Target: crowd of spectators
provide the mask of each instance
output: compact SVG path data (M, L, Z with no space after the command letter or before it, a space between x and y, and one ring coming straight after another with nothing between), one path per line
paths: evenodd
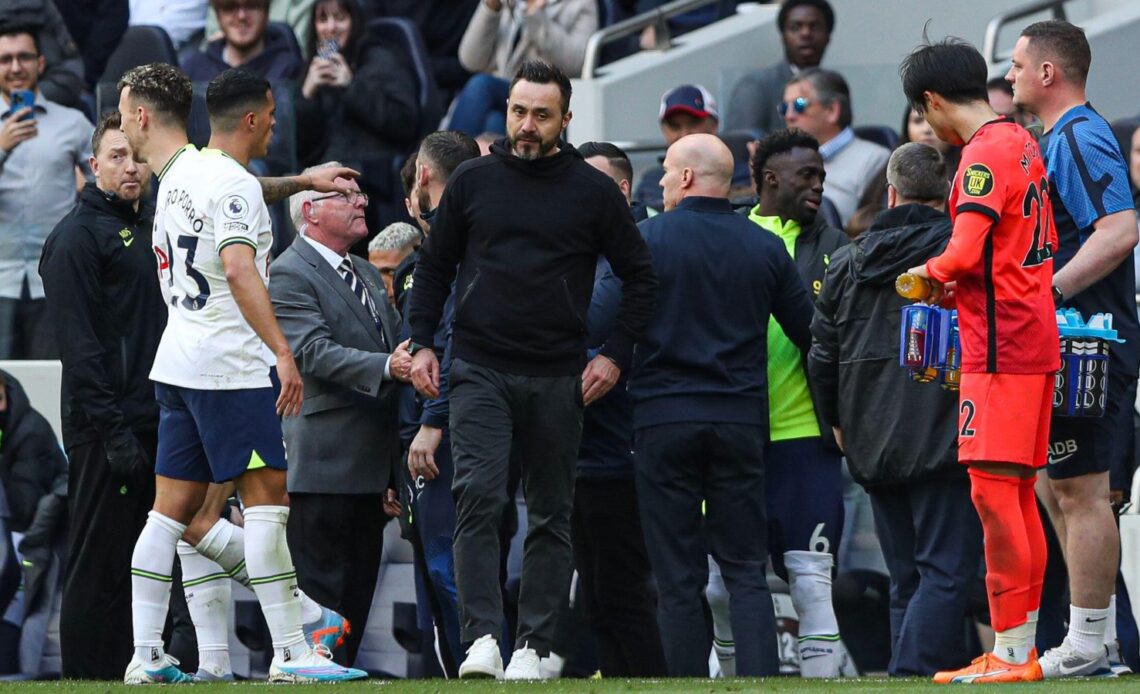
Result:
M662 4L648 0L147 0L7 0L0 16L0 358L59 359L38 267L50 232L85 197L100 205L93 122L114 106L97 100L98 85L118 80L106 68L128 26L159 26L170 39L173 58L198 87L233 67L255 72L273 85L280 131L266 158L250 165L259 174L286 174L334 160L359 172L369 234L350 240L378 271L389 301L409 321L406 303L450 173L475 152L505 159L508 92L519 69L542 60L570 77L580 76L588 37L602 26ZM579 146L584 160L616 183L638 222L678 208L700 215L736 210L726 229L768 228L795 259L777 273L798 274L811 293L794 292L795 312L773 298L772 314L802 312L815 299L829 320L844 320L838 292L861 297L870 311L882 311L883 296L863 293L869 274L883 277L944 247L950 228L939 193L957 169L961 149L940 140L921 113L907 105L896 125L854 123L852 91L841 73L822 66L838 19L828 0L785 0L777 16L782 59L750 71L718 97L700 84L678 84L661 95L657 126L672 155L637 176L623 151L606 142ZM612 509L635 495L632 454L590 450L587 437L631 436L624 382L586 412L571 529L580 586L603 674L666 674L700 674L708 654L689 652L704 639L704 614L691 584L702 571L666 545L702 521L668 514L670 498L644 494L654 481L639 480L635 489L665 519L640 530L636 505ZM870 597L881 582L840 580L863 570L840 558L841 548L856 533L870 539L872 574L885 574L876 535L894 571L920 572L893 545L889 519L906 511L892 484L921 478L923 499L953 531L953 553L962 554L981 541L966 496L947 497L945 488L968 486L951 463L950 428L916 447L938 452L894 477L865 469L841 470L838 442L808 392L806 370L766 378L801 389L811 437L837 463L814 477L829 480L813 542L823 539L826 561L816 566L783 543L792 523L770 533L772 557L798 611L807 612L806 575L836 600L815 637L858 635L840 596L846 589ZM456 557L423 534L417 551L453 573L428 576L432 605L448 675L456 674L463 645L499 630L498 607L480 612L478 627L459 627L454 563L474 571L508 527L497 514L501 486L513 497L519 482L515 455L501 455L502 486L467 478L457 486L469 510L485 498L479 537ZM443 375L440 398L416 399L402 445L412 461L451 460L446 388L455 297L444 303L452 277L432 287L442 315L423 320L421 340L439 353ZM729 674L735 657L742 674L772 673L771 652L756 658L773 625L728 623L713 606L719 656ZM895 637L892 674L926 672L941 664L927 652L897 650L905 610L881 595L863 602ZM640 446L665 463L684 468L681 452L705 435L668 422L673 430L640 439ZM605 260L599 262L590 314L581 319L594 358L605 345L593 314L622 291ZM965 588L953 594L923 594L915 603L952 621L986 619ZM431 84L423 84L418 57L370 29L376 18L401 18L419 35ZM1140 120L1113 124L1130 171L1133 197L1140 204ZM1009 82L996 78L987 85L991 107L1034 132L1035 118L1015 106ZM827 263L850 238L865 255L843 255L852 286L820 288ZM8 411L27 407L22 390L0 371L0 430L9 456ZM709 603L718 580L722 594L758 578L732 563L712 566ZM735 2L720 2L715 9L675 18L669 26L675 34L734 12ZM656 355L638 365L644 372L684 339L656 325L647 337ZM45 467L20 503L63 494ZM621 564L611 548L595 544L607 526L622 527L629 543ZM566 617L550 599L529 616L533 634ZM428 475L424 509L451 500L451 477L432 486ZM806 347L808 326L797 324L769 354ZM950 413L953 399L930 389L916 406ZM494 606L502 586L489 580L467 599ZM298 229L279 211L273 221L283 250ZM862 654L858 642L848 650L860 669L888 669L888 664ZM954 567L960 585L977 588L977 566L967 563ZM855 483L870 488L876 525L851 510L868 499ZM572 559L566 547L537 558L558 570ZM530 399L557 396L526 380L515 386ZM651 246L680 220L648 224ZM35 509L21 508L8 529L31 525ZM874 255L895 243L910 246L904 259ZM653 619L653 585L662 591L661 633ZM682 184L674 178L686 166L702 171L699 181ZM689 195L719 200L706 210L677 192L691 184ZM573 456L571 427L560 432L567 466ZM839 647L827 660L842 672L849 652ZM573 648L561 642L542 643L544 666L549 654ZM748 451L765 447L749 438L732 454L743 461ZM680 320L693 297L669 297ZM518 439L512 443L536 451L551 441ZM854 349L887 349L880 334ZM734 516L707 516L730 534ZM750 598L769 600L766 587L748 585ZM14 105L15 93L33 92L31 106ZM956 636L941 653L966 653ZM638 37L643 49L656 45L652 30ZM450 533L456 509L450 506L441 524ZM426 90L438 95L439 113L421 96ZM741 650L724 649L736 626ZM617 578L647 591L616 589ZM564 497L568 490L554 483L549 496ZM663 637L665 653L645 645ZM489 576L500 566L479 566Z

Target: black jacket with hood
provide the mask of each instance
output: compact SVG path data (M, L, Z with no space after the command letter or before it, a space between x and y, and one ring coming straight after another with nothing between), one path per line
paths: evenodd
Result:
M951 222L944 213L924 205L910 204L881 212L870 228L847 248L832 257L818 300L812 326L813 344L808 359L810 380L815 403L826 421L842 430L849 468L855 480L865 486L909 482L937 476L966 474L957 463L957 395L932 384L916 384L898 362L901 308L911 302L898 296L893 285L898 275L942 252L950 238Z

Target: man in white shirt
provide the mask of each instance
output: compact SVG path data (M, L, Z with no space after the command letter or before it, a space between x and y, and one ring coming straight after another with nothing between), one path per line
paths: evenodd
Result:
M252 74L231 69L210 83L206 97L212 127L211 148L200 152L187 143L185 128L193 90L188 78L170 65L154 64L130 70L120 83L121 126L138 158L149 163L160 179L153 243L170 315L151 373L160 407L155 505L137 542L132 560L133 619L135 652L124 679L126 683L183 682L190 680L164 652L162 639L175 546L204 500L209 482L235 481L245 507L244 559L250 583L258 597L273 639L274 655L269 674L270 682L333 681L366 677L366 672L336 666L321 647L311 648L303 632L301 599L285 539L289 502L285 489L285 459L278 417L298 414L304 391L292 354L273 314L266 286L272 235L261 184L244 169L250 159L264 155L274 129L274 105L267 81ZM293 191L316 186L332 192L342 189L330 177L344 170L330 169L328 176L311 175L284 185ZM198 549L225 568L229 562L206 553L200 543ZM272 381L275 360L280 392ZM231 551L242 543L232 542L221 551Z

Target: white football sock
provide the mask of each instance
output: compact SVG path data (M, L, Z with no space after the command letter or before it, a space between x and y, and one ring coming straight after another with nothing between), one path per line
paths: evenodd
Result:
M276 658L287 662L303 656L307 651L302 625L302 609L295 571L286 541L286 527L289 511L288 507L263 505L246 508L245 515L245 534L246 560L252 588L256 593L271 634Z
M1108 618L1109 608L1099 609L1088 609L1070 605L1070 619L1067 639L1072 647L1079 653L1083 655L1094 656L1103 652Z
M151 664L158 662L163 657L163 645L162 634L167 615L172 581L172 571L176 544L187 527L152 509L136 543L131 561L132 607L132 619L134 643L136 656L144 663Z
M992 653L1002 660L1012 664L1023 664L1027 662L1030 650L1033 644L1030 638L1031 627L1028 621L1009 630L995 632L995 643Z
M713 558L709 555L709 578L705 593L713 620L713 652L717 658L722 676L727 677L735 677L735 647L731 625L729 595L718 566Z
M231 592L230 575L215 562L203 556L187 543L180 540L177 549L182 569L183 585L187 605L196 633L199 656L199 670L205 669L217 675L223 675L231 672L228 644Z
M1028 633L1028 644L1030 648L1035 648L1037 627L1039 619L1039 610L1032 610L1027 613L1027 622L1026 622Z
M217 563L235 580L247 588L251 587L245 561L245 552L244 529L225 519L219 519L196 547L199 553ZM301 591L303 622L307 624L320 618L322 614L322 607Z
M801 551L787 551L783 556L789 579L789 592L799 619L799 646L801 665L801 676L806 677L840 677L844 650L841 646L838 626L832 602L831 570L834 558L828 553Z

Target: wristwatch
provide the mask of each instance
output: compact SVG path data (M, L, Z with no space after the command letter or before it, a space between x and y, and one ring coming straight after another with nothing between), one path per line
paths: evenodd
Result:
M1052 294L1054 302L1056 307L1059 307L1063 303L1064 299L1064 295L1061 289L1054 285L1052 288Z
M408 347L408 351L409 355L413 356L421 350L427 349L431 349L430 347L415 342L411 342Z

